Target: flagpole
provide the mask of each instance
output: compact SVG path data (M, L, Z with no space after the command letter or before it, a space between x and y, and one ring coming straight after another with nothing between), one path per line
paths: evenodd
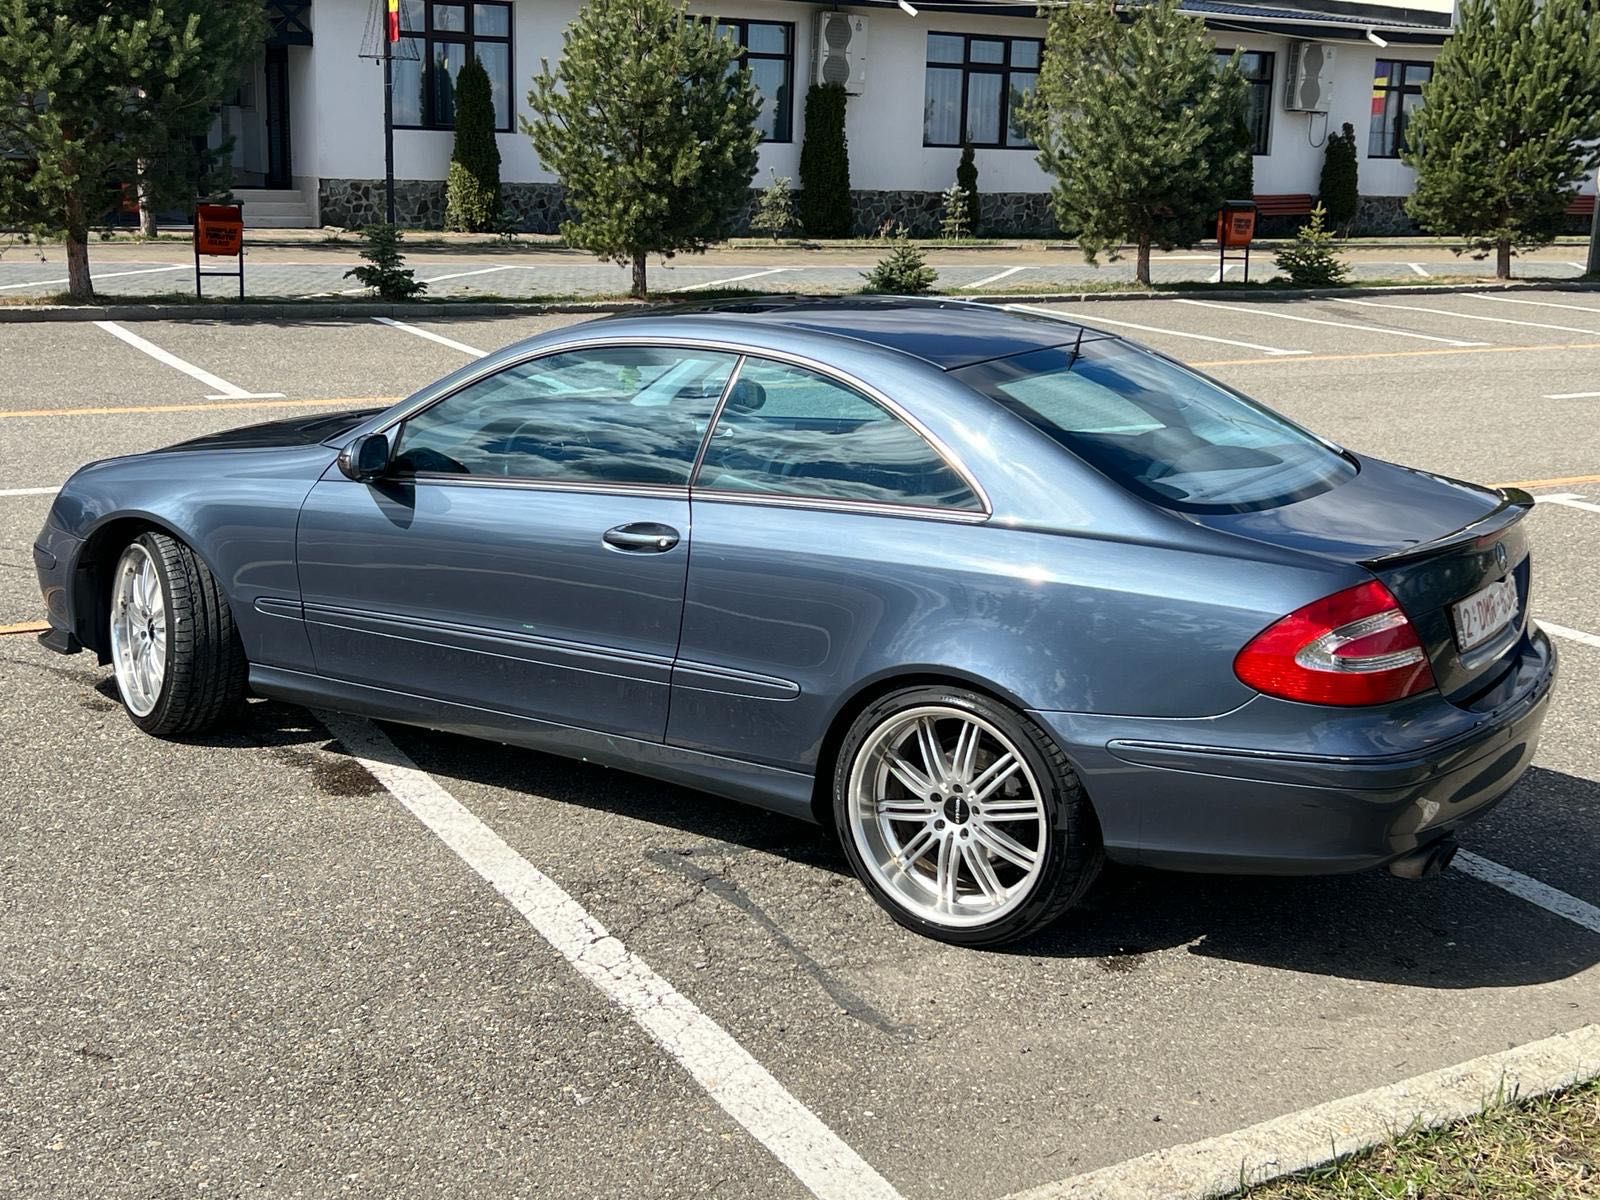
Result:
M384 122L386 177L386 222L392 226L396 224L396 211L394 165L393 84L393 48L399 33L398 0L387 0L386 27L384 33L384 80L385 102Z

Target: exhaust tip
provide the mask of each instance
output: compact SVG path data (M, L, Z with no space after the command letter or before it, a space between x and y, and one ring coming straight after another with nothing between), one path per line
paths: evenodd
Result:
M1459 848L1458 843L1452 838L1446 838L1436 843L1413 852L1389 864L1389 872L1399 878L1418 880L1437 877L1449 866Z

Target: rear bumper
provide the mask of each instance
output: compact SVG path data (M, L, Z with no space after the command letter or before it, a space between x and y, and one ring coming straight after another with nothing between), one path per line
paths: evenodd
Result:
M1288 705L1301 724L1296 746L1285 736L1284 703L1253 701L1228 714L1203 721L1159 722L1122 719L1135 730L1085 738L1085 719L1073 714L1034 714L1055 731L1081 775L1100 818L1109 856L1122 861L1181 870L1269 874L1321 874L1376 868L1485 816L1531 764L1556 674L1556 653L1543 633L1528 637L1502 703L1488 712L1464 711L1433 695L1424 707L1405 703L1380 710L1334 714L1308 706ZM1154 725L1183 725L1194 740L1155 738ZM1372 753L1410 740L1409 749ZM1358 736L1363 722L1371 724L1367 737Z

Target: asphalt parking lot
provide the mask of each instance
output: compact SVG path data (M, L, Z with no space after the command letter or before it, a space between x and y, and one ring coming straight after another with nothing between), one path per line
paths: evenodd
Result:
M407 263L435 298L623 295L630 288L630 269L544 242L472 247L415 245L407 249ZM650 262L650 285L657 293L735 288L771 291L845 291L860 288L863 275L883 254L887 244L801 249L748 244ZM994 294L1015 291L1071 291L1133 281L1131 258L1086 263L1078 249L1033 242L962 248L927 247L928 261L937 268L940 289ZM312 243L247 246L245 286L248 297L289 299L350 297L366 290L344 274L361 263L353 237L340 244ZM90 254L96 290L108 298L195 292L193 252L185 242L119 242L92 244ZM1493 278L1493 262L1455 255L1437 244L1403 247L1356 246L1342 251L1354 279L1418 282L1444 277ZM13 246L0 259L0 302L62 293L67 283L61 249ZM1152 279L1156 284L1238 282L1245 277L1245 263L1233 260L1220 265L1215 251L1196 249L1152 254ZM1553 245L1517 259L1516 276L1566 281L1583 275L1583 246ZM1258 246L1248 265L1248 278L1259 283L1277 274L1272 251ZM210 277L203 282L205 296L227 299L238 295L235 279ZM206 270L233 270L231 260L206 260Z
M23 324L0 326L0 1038L0 1195L806 1196L954 1196L990 1200L1600 1020L1600 329L1600 293L1553 291L1278 302L1158 301L1055 307L1188 360L1353 449L1478 481L1534 490L1535 614L1557 633L1564 671L1534 770L1463 844L1511 873L1502 887L1465 868L1419 884L1378 876L1268 881L1112 870L1057 928L1007 952L967 952L920 939L894 926L847 874L842 855L819 830L716 799L537 754L400 728L336 722L339 738L309 712L257 701L238 730L181 746L142 737L119 710L108 669L44 652L23 629L40 618L29 548L57 485L81 462L261 419L396 398L482 352L576 318ZM607 998L520 901L510 904L408 808L443 796L484 827L587 913L756 1066L663 1049L650 1017ZM731 1114L776 1096L828 1136L754 1135Z

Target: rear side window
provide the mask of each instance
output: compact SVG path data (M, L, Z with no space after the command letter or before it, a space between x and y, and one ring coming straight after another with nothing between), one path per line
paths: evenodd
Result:
M695 486L716 491L978 511L981 506L970 488L921 434L885 408L851 388L805 368L747 358L714 430Z
M394 465L399 472L429 475L464 475L559 482L686 486L707 425L736 362L736 355L695 349L627 345L566 352L511 366L466 387L405 421L400 432Z
M1030 422L1080 458L1135 493L1173 509L1198 512L1246 511L1287 504L1323 492L1355 476L1357 468L1346 456L1294 424L1197 373L1115 338L1108 338L977 364L952 373Z

